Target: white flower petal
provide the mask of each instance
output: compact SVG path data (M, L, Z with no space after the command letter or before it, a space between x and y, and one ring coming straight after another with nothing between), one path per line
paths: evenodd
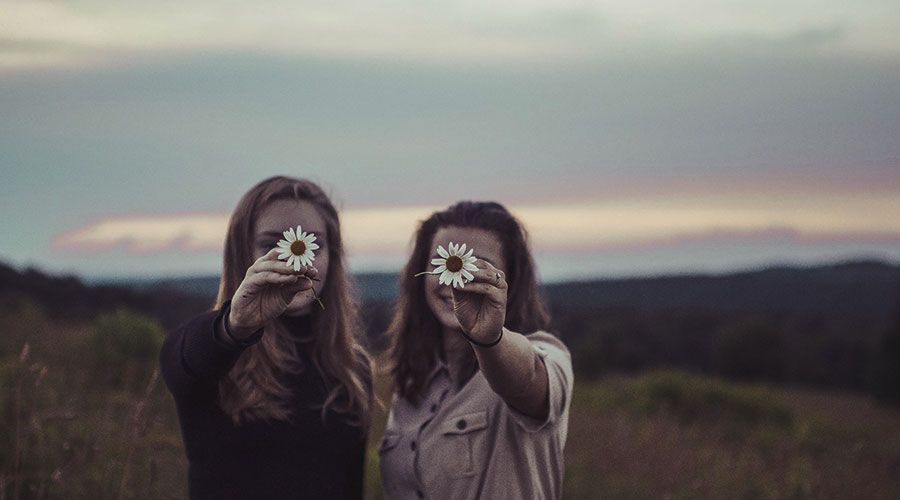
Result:
M447 270L447 267L444 265L440 265L442 266L439 266L432 271L432 273L436 274L438 273L442 273Z
M466 251L466 245L464 242L459 249L458 247L458 255L463 255Z
M456 285L457 283L459 288L463 288L465 287L465 283L464 283L461 275L457 275L455 278L455 283Z
M277 258L280 260L284 260L289 258L292 254L290 252L286 252L284 253L280 253Z
M311 250L316 250L320 248L319 245L318 245L314 243L310 243L307 247Z
M464 269L461 272L462 276L467 280L470 281L474 280L474 276L468 271Z
M472 258L472 257L474 250L473 248L470 248L468 252L464 255L464 258L467 259Z
M309 243L313 243L317 238L315 234L313 233L308 233L306 240Z
M289 248L291 244L291 243L285 240L279 240L277 244L278 247L283 248Z
M293 241L293 239L291 236L292 229L290 229L283 232L284 239L289 243Z
M295 271L299 271L302 266L301 260L298 258L296 259L295 259L293 264L293 268Z
M463 270L464 269L468 271L473 271L473 272L478 270L478 267L468 262L464 262L463 266Z
M445 259L450 257L450 255L440 244L437 248L437 252L441 257L445 258Z
M432 265L439 266L439 265L443 265L446 263L446 259L440 258L435 258L430 261Z

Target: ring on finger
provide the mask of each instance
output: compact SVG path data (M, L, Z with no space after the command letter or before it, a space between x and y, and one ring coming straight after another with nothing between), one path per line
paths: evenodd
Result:
M500 281L502 277L502 274L499 272L498 271L495 275L495 284L498 285L500 284Z

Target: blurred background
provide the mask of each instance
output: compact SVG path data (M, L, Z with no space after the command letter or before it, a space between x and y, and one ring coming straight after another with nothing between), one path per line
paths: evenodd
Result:
M558 332L572 350L577 382L565 467L568 498L900 498L900 61L900 5L893 0L685 1L678 3L562 0L407 2L130 2L0 0L0 442L0 498L184 498L186 491L185 461L173 402L155 373L157 351L166 331L210 306L216 289L226 222L239 197L255 183L276 173L309 178L323 185L341 208L350 261L366 311L367 345L378 355L397 279L418 219L459 199L497 200L507 205L527 226ZM368 496L380 499L375 449L368 459ZM380 437L383 412L371 432L371 449Z

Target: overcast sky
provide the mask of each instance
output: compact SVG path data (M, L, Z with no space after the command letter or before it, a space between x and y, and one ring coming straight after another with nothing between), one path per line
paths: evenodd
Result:
M416 221L458 199L493 199L505 203L527 223L545 279L745 268L775 263L812 263L864 256L900 260L900 8L896 0L634 2L630 1L382 2L176 2L0 1L0 261L92 277L215 273L220 269L223 229L238 198L254 183L273 174L304 176L322 183L341 206L354 270L396 270L403 260Z

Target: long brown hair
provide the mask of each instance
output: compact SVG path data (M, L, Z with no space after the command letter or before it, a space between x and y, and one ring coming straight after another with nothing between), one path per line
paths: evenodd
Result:
M371 406L371 366L369 358L358 341L361 330L358 318L358 308L351 295L351 285L345 262L338 213L322 188L307 180L278 176L264 180L253 187L241 198L230 219L224 250L224 266L215 307L219 308L234 295L248 268L254 262L253 247L256 220L267 203L281 199L305 200L317 207L325 222L329 267L326 280L319 295L326 306L324 311L314 308L311 317L312 331L311 360L326 384L327 395L322 408L323 419L329 409L350 416L350 421L367 429ZM245 350L227 375L220 380L220 405L235 423L254 420L288 420L291 416L286 402L291 389L283 383L283 375L300 370L296 344L290 333L277 320L265 325L266 331L261 341Z
M400 294L388 333L392 340L390 351L391 370L397 393L415 404L424 388L425 379L436 362L441 348L441 326L426 301L425 280L413 276L425 270L433 251L432 241L438 229L448 226L471 227L493 232L502 242L508 286L506 327L523 334L549 329L550 315L542 300L539 292L535 265L529 249L527 233L519 221L501 204L494 202L480 202L462 201L434 214L420 224L414 238L413 251L400 276Z

